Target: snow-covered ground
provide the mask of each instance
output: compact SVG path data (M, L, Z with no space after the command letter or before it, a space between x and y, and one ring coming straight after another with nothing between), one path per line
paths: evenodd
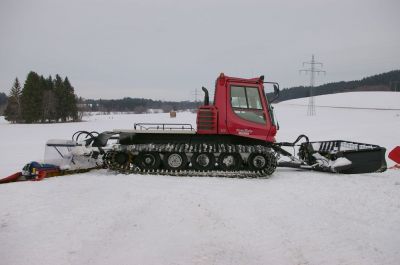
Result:
M347 93L342 93L326 95L318 96L315 104L321 107L331 107L366 108L385 109L400 110L400 93L388 92L351 92ZM301 98L300 99L290 100L281 103L287 105L308 105L309 98Z
M279 168L270 179L230 179L226 178L149 176L115 174L102 170L82 174L47 179L40 182L28 182L0 185L0 264L238 264L394 264L400 263L400 170L389 170L383 173L355 175L338 175ZM316 108L317 116L306 117L306 106L284 102L275 106L280 127L278 141L291 141L300 134L308 134L312 140L340 139L379 144L390 150L400 143L400 111L326 108ZM179 112L176 119L170 119L168 114L91 116L83 123L36 125L11 125L0 119L0 177L15 172L28 161L42 159L46 140L52 138L69 139L76 130L109 130L115 128L132 128L134 122L172 122L195 123L195 114ZM400 109L400 93L381 92L377 93L361 93L352 101L348 99L351 94L336 94L326 101L331 106L345 106L340 104L347 101L346 107L360 107L359 102L367 101L372 103L361 107L387 108L389 99L398 98L390 108ZM325 100L316 97L317 106Z

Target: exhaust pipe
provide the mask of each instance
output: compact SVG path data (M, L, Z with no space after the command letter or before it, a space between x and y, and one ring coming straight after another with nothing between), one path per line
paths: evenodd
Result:
M203 92L205 93L204 100L204 104L205 106L209 105L209 95L208 90L204 87L202 87Z

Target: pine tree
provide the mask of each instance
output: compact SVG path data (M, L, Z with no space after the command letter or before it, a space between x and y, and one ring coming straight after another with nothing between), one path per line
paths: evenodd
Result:
M49 108L49 118L50 122L51 122L55 121L56 117L57 104L57 100L54 87L54 83L52 77L50 76L46 79L47 83L48 94Z
M54 85L54 90L57 101L57 106L56 117L57 121L60 120L63 122L67 121L68 113L68 94L63 81L61 77L57 74L55 78Z
M20 84L18 78L16 78L12 87L10 91L10 94L8 98L8 103L4 115L5 113L5 119L14 123L20 121L21 119L21 98L22 92Z
M56 111L56 97L55 95L53 81L51 76L50 76L46 79L42 77L41 78L41 82L43 89L42 113L43 117L42 118L42 122L46 122L46 121L50 122L55 121Z
M68 115L67 116L71 118L74 122L75 121L78 119L77 100L74 91L74 89L70 83L68 79L68 77L67 76L64 80L63 84L65 89L67 104L67 111Z
M21 112L23 120L28 123L39 122L42 118L42 112L43 90L41 86L41 82L38 74L32 71L28 75L26 80L22 91L21 102L22 112Z

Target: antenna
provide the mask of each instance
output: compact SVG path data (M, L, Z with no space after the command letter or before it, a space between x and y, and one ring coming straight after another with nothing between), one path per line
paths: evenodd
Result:
M319 69L318 67L322 68L323 64L319 62L315 62L314 55L312 55L312 58L310 62L303 62L303 67L307 66L308 65L311 67L309 68L299 70L299 73L305 72L306 74L310 72L310 84L309 97L309 101L307 113L308 116L312 116L316 115L315 109L314 92L315 78L315 74L323 73L326 74L326 71Z

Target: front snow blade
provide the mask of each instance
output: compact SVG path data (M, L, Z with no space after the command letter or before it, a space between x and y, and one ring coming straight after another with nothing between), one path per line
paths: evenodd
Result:
M321 169L323 171L327 171L327 168L322 166L318 168L318 157L321 156L332 162L329 165L329 171L346 174L356 174L363 173L382 172L386 170L387 166L385 156L386 149L382 147L375 145L339 140L335 140L333 141L307 142L301 144L299 155L302 160L307 162L310 165L317 165L315 169ZM350 163L342 163L340 160L352 162Z

